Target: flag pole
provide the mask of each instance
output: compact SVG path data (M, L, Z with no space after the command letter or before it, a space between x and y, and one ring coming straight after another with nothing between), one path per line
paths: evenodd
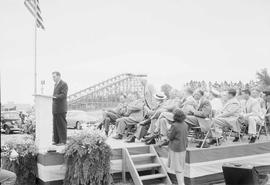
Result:
M34 24L35 22L34 29L34 70L34 94L37 94L37 42L38 32L38 28L40 28L44 30L45 28L43 24L43 20L40 14L39 4L39 0L25 0L24 3L24 4L29 11L33 16L35 19Z
M37 17L36 18L35 16L34 31L34 94L37 94ZM36 0L34 0L35 4L35 11L36 17L37 15L37 4Z

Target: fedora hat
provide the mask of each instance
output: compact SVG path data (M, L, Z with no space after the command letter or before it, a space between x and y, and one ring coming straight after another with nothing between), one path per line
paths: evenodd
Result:
M214 89L213 90L212 88L211 93L216 96L220 96L221 94L218 90Z
M167 98L165 94L162 92L158 92L160 93L156 93L154 96L155 99L160 100L165 100Z

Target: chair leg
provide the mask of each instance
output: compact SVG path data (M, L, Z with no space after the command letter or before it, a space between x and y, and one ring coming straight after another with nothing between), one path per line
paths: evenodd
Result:
M264 125L267 138L268 140L269 138L269 136L270 132L269 134L268 125L267 127L266 122Z
M228 137L230 138L232 133L232 131L231 129Z
M241 133L241 132L238 133L239 140L242 144Z
M219 140L220 139L216 138L216 146L219 146Z
M263 126L262 127L261 123L257 134L258 140L260 138L260 134Z
M203 140L202 144L200 148L203 148L205 141L206 143L206 139L207 139L210 132L211 131L208 131Z

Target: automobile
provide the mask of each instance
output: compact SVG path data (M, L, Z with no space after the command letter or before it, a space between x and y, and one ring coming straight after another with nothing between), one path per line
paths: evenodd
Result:
M88 125L89 125L96 122L96 118L93 118L95 117L89 115L87 112L80 110L71 110L67 112L67 117L66 115L67 123L67 127L69 128L82 129L83 126Z
M21 132L22 130L22 124L21 119L19 115L20 113L17 111L4 111L2 112L1 113L1 133L3 130L6 134L10 134L16 131L17 132Z

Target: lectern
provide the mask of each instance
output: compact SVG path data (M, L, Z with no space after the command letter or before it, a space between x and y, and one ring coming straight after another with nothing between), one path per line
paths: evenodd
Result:
M37 94L34 95L35 99L35 105L36 127L36 136L35 143L38 149L38 156L37 160L38 172L38 185L45 184L49 184L62 185L66 170L66 165L64 161L64 155L63 151L65 146L56 146L52 145L53 127L52 104L53 97L51 96ZM57 152L47 152L49 151L55 150Z
M42 153L47 152L48 148L50 148L52 144L53 125L52 106L52 101L53 97L51 96L36 94L35 96L34 94L35 100L35 107L36 127L36 134L35 143L39 151L39 153Z

